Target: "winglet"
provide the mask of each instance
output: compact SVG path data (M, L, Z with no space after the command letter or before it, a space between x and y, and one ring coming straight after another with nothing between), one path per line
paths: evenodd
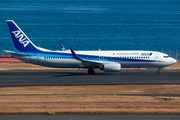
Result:
M60 43L60 44L62 51L66 51L65 47Z
M70 49L72 54L74 58L74 59L78 59L79 60L80 59L71 47Z

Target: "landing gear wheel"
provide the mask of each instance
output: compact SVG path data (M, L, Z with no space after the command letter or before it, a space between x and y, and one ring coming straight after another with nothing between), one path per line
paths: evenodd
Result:
M88 74L92 74L91 75L95 74L95 73L94 69L90 68L89 67Z
M158 69L157 74L160 74L160 71Z

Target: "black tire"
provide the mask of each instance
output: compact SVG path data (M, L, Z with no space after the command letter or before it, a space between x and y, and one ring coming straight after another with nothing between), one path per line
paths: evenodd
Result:
M160 74L160 71L157 71L157 74Z
M90 68L88 71L88 74L92 75L96 73L95 72L94 70Z

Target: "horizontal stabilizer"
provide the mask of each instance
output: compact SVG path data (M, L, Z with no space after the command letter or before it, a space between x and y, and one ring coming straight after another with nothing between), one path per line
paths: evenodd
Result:
M23 56L27 56L27 54L15 53L14 51L10 51L4 50L6 52L13 55L18 55Z

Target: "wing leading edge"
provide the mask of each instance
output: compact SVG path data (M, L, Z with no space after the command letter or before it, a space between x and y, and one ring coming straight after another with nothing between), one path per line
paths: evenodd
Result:
M84 63L86 62L87 63L92 63L97 64L99 65L97 66L102 65L105 63L101 61L87 60L81 59L74 51L72 48L70 48L73 58L80 61Z

